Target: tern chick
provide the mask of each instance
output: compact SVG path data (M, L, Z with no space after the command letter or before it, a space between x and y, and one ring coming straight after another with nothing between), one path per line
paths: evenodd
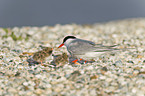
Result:
M46 47L44 49L35 53L34 52L33 59L33 60L41 63L41 65L43 65L42 62L44 62L47 57L50 56L53 50L53 48L47 47Z
M57 56L54 60L54 62L56 65L56 67L64 66L67 62L68 64L68 57L67 53L62 53L62 54Z

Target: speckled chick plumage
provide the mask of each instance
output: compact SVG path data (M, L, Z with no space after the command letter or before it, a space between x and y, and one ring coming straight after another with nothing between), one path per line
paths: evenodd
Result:
M68 57L67 53L62 53L62 54L57 57L56 57L54 61L57 67L60 66L64 66L68 61Z
M53 48L49 47L47 47L42 50L35 53L34 52L33 59L34 60L38 62L44 62L47 57L50 56L53 50Z

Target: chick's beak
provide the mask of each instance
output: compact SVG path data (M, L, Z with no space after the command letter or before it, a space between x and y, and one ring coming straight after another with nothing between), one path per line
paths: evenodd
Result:
M63 42L58 48L62 47L64 44Z

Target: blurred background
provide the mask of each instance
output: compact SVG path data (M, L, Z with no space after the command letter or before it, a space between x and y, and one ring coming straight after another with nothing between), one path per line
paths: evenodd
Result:
M0 0L0 27L11 27L20 26L18 27L25 26L43 26L47 25L52 26L56 24L69 24L73 23L80 24L91 24L99 22L104 22L114 20L132 18L141 17L145 17L145 0Z

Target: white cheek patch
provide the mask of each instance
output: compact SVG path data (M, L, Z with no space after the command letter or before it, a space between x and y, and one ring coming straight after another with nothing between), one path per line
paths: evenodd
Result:
M75 39L69 39L64 42L65 46L67 46Z

